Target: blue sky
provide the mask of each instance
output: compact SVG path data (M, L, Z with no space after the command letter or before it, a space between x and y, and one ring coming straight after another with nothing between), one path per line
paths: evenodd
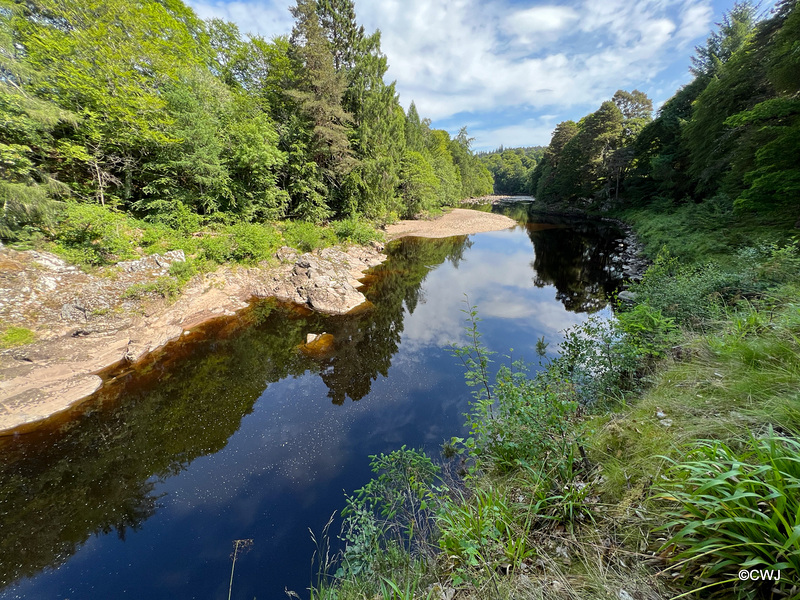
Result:
M645 91L658 106L691 78L688 69L695 45L702 43L725 12L733 6L733 0L576 0L567 2L504 0L355 0L357 19L369 31L382 30L382 48L390 64L387 80L396 80L400 101L406 109L413 99L421 115L432 119L433 126L455 133L466 124L476 150L547 144L557 122L578 118L595 110L618 89ZM201 18L217 17L237 23L242 32L271 37L291 32L292 21L288 8L295 3L281 0L188 0Z

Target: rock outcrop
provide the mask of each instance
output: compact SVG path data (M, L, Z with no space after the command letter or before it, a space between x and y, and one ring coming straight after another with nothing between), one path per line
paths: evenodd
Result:
M123 360L131 364L209 319L234 313L247 306L253 297L274 297L329 314L344 314L366 303L358 280L367 269L385 260L381 243L344 250L333 248L300 255L290 248L283 247L275 254L281 265L248 268L232 265L193 280L174 304L156 296L134 299L124 293L131 285L147 283L168 274L171 263L186 260L181 250L124 262L90 275L51 254L0 248L0 319L6 326L15 325L35 330L37 342L32 345L0 351L0 432L36 422L67 409L92 393L102 384L96 373ZM322 353L333 341L325 335L306 350Z

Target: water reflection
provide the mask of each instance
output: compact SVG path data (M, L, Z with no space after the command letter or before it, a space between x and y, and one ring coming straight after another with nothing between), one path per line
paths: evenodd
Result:
M605 307L612 293L617 290L621 280L620 259L622 236L618 228L612 223L569 216L551 215L537 211L535 203L521 202L497 204L492 210L526 223L527 233L534 247L534 258L530 265L534 271L533 283L539 288L552 285L557 289L556 297L568 311L593 313Z
M110 373L115 378L68 419L61 417L39 431L23 436L0 438L0 505L4 514L0 528L0 582L5 585L66 561L91 535L115 532L122 539L153 514L157 505L156 484L178 473L199 456L215 453L224 447L269 384L308 372L319 373L334 404L364 398L379 375L386 376L403 330L404 305L411 314L420 300L421 284L431 269L448 259L457 263L470 243L465 236L432 241L410 240L393 248L391 260L372 273L369 295L374 308L353 317L326 317L265 300L235 318L216 321L173 344L136 370ZM297 350L308 332L326 331L335 335L334 351L329 358L316 359Z
M469 397L460 366L444 347L463 336L463 293L481 308L483 342L501 354L510 347L532 359L536 338L546 333L549 340L582 318L603 303L603 294L616 284L612 259L602 259L617 235L579 223L574 227L536 217L539 224L511 231L436 240L407 239L390 247L391 258L369 276L367 295L374 307L368 311L346 317L325 317L273 302L261 302L236 317L219 320L184 338L133 371L118 371L91 402L32 434L0 439L0 581L6 588L0 596L94 598L127 594L136 597L226 597L231 539L256 538L254 549L237 568L236 598L280 597L286 584L300 592L309 581L307 563L313 549L307 542L307 527L319 528L342 503L342 491L361 487L368 476L368 455L406 445L436 449L443 439L459 434ZM331 351L317 357L297 350L308 333L333 334Z

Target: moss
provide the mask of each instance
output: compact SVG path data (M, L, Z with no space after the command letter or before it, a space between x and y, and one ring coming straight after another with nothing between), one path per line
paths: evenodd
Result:
M29 329L22 327L12 327L14 326L8 328L0 334L0 348L10 348L30 344L34 342L36 337L34 332Z

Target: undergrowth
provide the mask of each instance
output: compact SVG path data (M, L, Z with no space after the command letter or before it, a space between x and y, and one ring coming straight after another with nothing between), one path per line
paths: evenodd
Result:
M762 244L730 255L724 262L684 263L663 250L641 282L631 287L635 303L618 308L616 319L592 319L566 333L557 359L545 359L546 342L540 339L540 369L533 375L520 362L501 366L490 381L491 354L481 342L477 309L466 309L468 344L453 351L465 366L467 383L474 387L467 438L454 438L445 445L439 470L429 457L405 448L372 464L378 477L349 499L342 538L346 545L333 577L320 577L311 594L326 598L542 598L671 598L680 597L797 598L800 561L800 444L796 437L800 422L800 256L795 245ZM781 569L779 583L738 579L739 569Z

